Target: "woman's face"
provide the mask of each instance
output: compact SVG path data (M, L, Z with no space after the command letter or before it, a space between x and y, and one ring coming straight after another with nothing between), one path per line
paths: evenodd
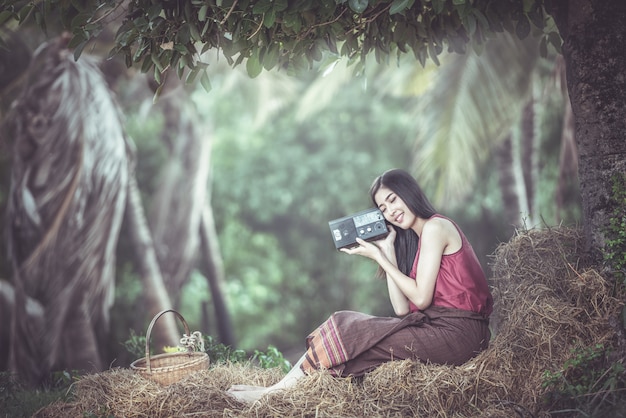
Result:
M381 186L379 190L375 193L374 198L375 202L387 221L393 225L403 229L409 229L415 223L416 219L415 215L410 210L402 199L394 192L385 186Z

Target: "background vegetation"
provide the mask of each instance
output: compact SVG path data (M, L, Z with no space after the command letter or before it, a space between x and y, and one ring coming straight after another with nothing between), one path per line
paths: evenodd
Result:
M609 277L624 278L623 183L617 173L624 168L620 118L603 119L619 107L614 79L623 52L611 40L623 36L623 7L619 2L513 1L502 2L426 1L426 5L409 1L378 2L358 1L291 2L267 0L241 3L243 14L231 13L236 3L137 1L116 35L118 52L160 82L165 78L168 63L181 76L188 68L205 89L186 86L193 103L176 103L166 82L157 87L131 69L124 78L105 71L124 109L126 126L138 147L137 173L146 212L180 207L159 193L174 184L187 191L170 170L185 155L177 154L175 144L196 142L199 136L212 145L211 180L207 185L211 216L216 222L224 270L226 301L237 337L233 345L256 352L272 343L271 352L302 350L302 337L335 309L356 309L382 315L389 313L382 284L372 280L374 265L336 253L329 242L326 221L367 206L366 191L372 178L390 166L411 169L441 211L459 222L474 244L486 270L490 270L488 255L520 227L576 223L581 219L576 171L580 172L585 212L583 224L590 250L603 250ZM29 26L33 22L58 34L57 22L73 33L74 54L105 56L113 41L98 23L123 17L107 8L99 18L90 14L92 2L32 2L0 0L3 42L14 42L7 34L21 23L21 34L30 52L41 44L45 35ZM145 266L133 259L132 222L127 221L119 244L115 302L108 353L113 365L126 365L138 355L125 353L121 342L145 329L144 296L158 286L147 285ZM221 311L213 315L208 307L222 305L208 290L221 271L201 266L190 273L162 257L153 271L163 275L174 302L182 276L186 286L177 308L211 339L231 323ZM2 48L1 113L3 118L23 77L19 77L26 54L7 56ZM0 209L5 210L11 158L1 159ZM565 84L564 61L570 69L569 92L576 117L577 142L573 140L573 119ZM193 128L172 134L176 119L194 118ZM199 264L215 264L217 251L204 249ZM191 234L175 215L160 221ZM362 59L349 70L336 56L341 55ZM192 59L198 40L204 45L198 68ZM8 262L0 259L1 277L12 280ZM159 225L151 224L157 245L172 243L156 232ZM566 45L563 51L552 17L558 22ZM170 113L151 102L154 91ZM186 262L183 244L173 260ZM216 45L225 55L203 53ZM398 51L412 51L415 58L405 59ZM29 318L17 314L20 324L29 324ZM64 273L52 280L64 285ZM231 69L234 60L245 65ZM389 64L392 55L401 65ZM593 360L594 352L581 356Z
M462 56L439 55L440 65L423 65L413 57L403 58L402 65L370 59L355 67L329 57L311 70L294 74L276 70L251 78L243 66L232 68L213 51L207 58L212 90L208 92L201 86L187 86L199 115L197 122L211 143L212 182L208 185L223 257L227 303L239 348L250 351L275 346L292 359L299 355L305 335L335 310L352 309L379 315L391 314L384 284L373 279L375 267L371 262L335 252L326 222L369 206L367 191L373 178L388 168L399 167L414 172L440 212L454 218L467 233L489 275L489 256L500 242L509 240L516 227L577 222L581 216L574 172L562 179L563 120L566 109L557 53L553 51L540 59L538 37L523 42L501 33L479 55L469 50ZM158 140L165 124L162 113L153 111L152 98L137 88L137 79L143 76L131 74L114 88L126 114L126 128L137 146L137 175L147 212L163 175L162 168L169 157L171 144ZM114 365L128 365L133 359L122 346L132 332L143 334L146 326L135 313L144 291L133 263L128 234L123 228L119 245L115 304L112 311L112 329L109 352ZM208 335L216 335L217 324L209 308L213 303L205 278L195 270L184 288L179 309L192 327ZM523 173L524 129L523 110L532 102L531 172ZM9 188L9 159L3 158L0 201L4 207ZM533 200L532 204L509 203L505 197L512 187L518 200ZM481 135L469 129L473 123L487 127ZM503 186L504 179L512 174L518 176L513 185ZM5 260L0 260L3 277L11 277ZM565 188L570 192L563 204L556 201ZM29 46L34 49L42 40L40 33ZM511 161L500 158L504 148Z
M326 222L369 206L367 191L374 177L388 168L399 167L413 170L419 129L424 129L426 115L419 112L433 79L426 79L422 94L415 94L409 85L390 87L390 73L396 70L394 65L370 66L365 73L355 75L345 69L340 91L324 102L324 89L336 89L337 81L320 70L295 77L281 73L264 73L253 80L238 70L224 68L216 61L211 93L200 89L192 95L212 140L212 168L211 201L215 214L226 277L226 293L239 348L253 350L273 345L295 357L300 353L305 335L335 310L354 309L380 315L391 314L383 283L374 280L375 266L368 261L335 252ZM485 151L485 162L478 166L474 182L461 186L472 191L437 203L438 210L458 220L475 246L485 269L489 272L489 255L499 243L508 240L517 225L508 221L499 184L501 173L494 161L498 143ZM563 105L560 91L543 98L536 150L538 172L536 220L552 226L563 219L556 206L555 197L558 184ZM167 145L154 141L155 132L159 130L160 118L139 110L129 113L129 129L138 146L139 178L149 208L151 192L158 181L159 168L167 155ZM196 271L184 289L181 310L193 327L210 334L217 326L204 308L212 303L205 279ZM124 254L120 254L118 297L114 310L117 340L121 342L132 324L127 322L142 290L131 269L124 267ZM565 209L565 223L575 223L580 216L576 193ZM470 164L469 160L444 143L443 160L430 163L446 165L449 158ZM428 194L434 195L438 186L437 181L422 183ZM519 221L530 223L529 213L517 213ZM311 94L325 105L310 105ZM552 71L553 62L543 61L546 71ZM434 74L443 66L427 69ZM413 62L415 71L422 67Z

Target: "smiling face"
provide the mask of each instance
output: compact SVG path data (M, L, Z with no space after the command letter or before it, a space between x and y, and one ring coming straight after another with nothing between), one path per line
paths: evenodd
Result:
M393 225L405 230L411 228L417 219L402 199L394 192L386 186L381 186L376 192L374 196L374 201L383 214L386 220Z

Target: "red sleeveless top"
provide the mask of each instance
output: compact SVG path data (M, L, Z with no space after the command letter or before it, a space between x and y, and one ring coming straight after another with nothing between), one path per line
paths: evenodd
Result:
M449 307L478 313L487 318L493 311L493 301L484 272L471 245L459 227L452 220L437 214L431 218L437 217L449 220L454 224L462 239L462 246L457 252L442 256L441 264L436 281L433 299L431 306ZM415 280L421 245L421 240L419 240L417 253L409 276ZM414 312L419 309L410 301L410 311Z

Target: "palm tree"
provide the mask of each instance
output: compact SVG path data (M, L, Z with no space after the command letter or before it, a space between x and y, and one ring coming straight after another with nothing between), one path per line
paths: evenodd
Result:
M562 89L563 67L555 57L540 59L538 55L538 40L531 38L522 41L508 34L502 34L489 41L481 54L448 55L435 77L432 88L424 95L418 110L419 122L424 128L419 134L415 144L415 174L427 183L438 184L433 200L439 202L460 201L471 192L477 180L478 167L491 163L499 173L501 193L508 223L514 227L529 223L534 226L540 224L538 203L539 153L541 138L547 135L539 117L546 111L548 98L555 95L559 97L560 115L566 115L570 104ZM560 162L561 167L569 165L578 158L574 148L569 147L575 152L566 155ZM561 124L564 132L572 129L571 118ZM556 140L567 141L567 134Z
M458 200L469 192L476 179L477 168L486 162L494 145L511 136L512 128L520 119L524 105L528 100L531 75L538 57L533 51L537 44L531 41L521 42L511 36L503 34L489 41L480 55L470 53L448 55L442 62L441 70L436 73L430 90L425 94L417 111L422 127L415 145L415 168L417 175L429 184L438 184L432 199L438 202Z
M561 114L566 115L569 108L569 102L562 88L564 75L562 61L553 55L546 59L539 59L539 39L529 38L523 41L505 32L488 41L481 53L447 54L440 58L441 65L428 64L423 68L405 54L399 57L399 65L362 63L350 67L345 60L339 61L305 91L301 105L301 117L310 117L336 95L343 84L354 74L362 76L365 88L374 89L382 94L415 95L417 105L411 111L419 131L414 143L413 173L428 187L433 200L437 206L445 203L448 207L460 204L482 179L477 177L481 167L489 163L499 174L502 201L508 222L513 228L525 223L538 224L537 192L539 140L543 133L539 117L546 106L546 98L553 94L561 97ZM577 158L575 147L568 146L560 162L561 167L569 167ZM564 119L562 140L564 145L572 145L571 136L564 134L572 129L572 119ZM555 206L559 205L559 197L567 183L563 177L555 197ZM573 172L559 169L565 174Z

